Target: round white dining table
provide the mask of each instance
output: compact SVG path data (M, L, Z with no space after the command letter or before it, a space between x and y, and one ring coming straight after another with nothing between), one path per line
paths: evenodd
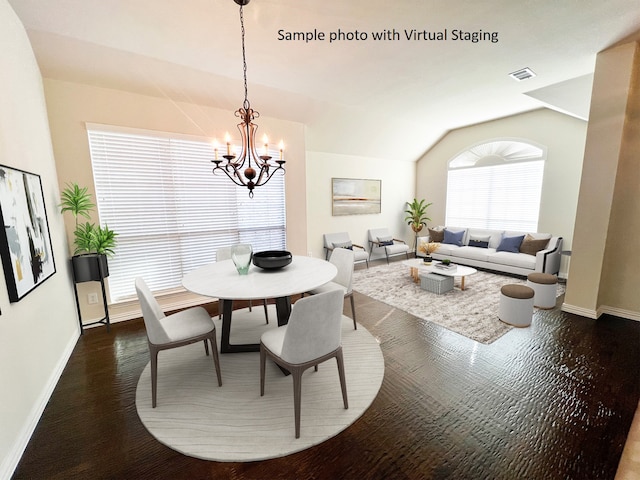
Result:
M188 290L194 293L223 300L223 320L220 351L223 353L259 351L259 344L230 344L229 340L233 306L233 300L253 300L274 298L275 302L279 326L286 325L291 311L291 296L309 291L332 280L337 275L337 268L328 261L306 256L293 256L292 263L282 268L268 271L251 264L248 275L239 275L231 259L206 265L194 270L183 277L182 284Z

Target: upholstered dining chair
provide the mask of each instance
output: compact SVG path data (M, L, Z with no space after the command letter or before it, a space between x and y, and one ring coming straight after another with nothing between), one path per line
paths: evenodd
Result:
M386 258L388 264L389 262L389 257L404 254L408 260L410 247L403 240L394 238L387 228L368 229L369 253L369 261L373 251L382 248Z
M217 375L218 385L222 386L215 325L207 311L201 307L194 307L166 316L147 285L142 278L136 278L135 286L141 307L147 335L151 361L152 399L152 407L156 408L157 390L157 363L159 351L183 346L201 341L204 341L206 356L210 355L208 341L211 345L212 354Z
M351 307L354 329L357 329L355 309L352 284L353 282L354 260L354 252L350 250L342 248L337 248L332 251L329 262L336 266L338 272L333 280L306 293L313 295L333 290L337 290L342 292L345 299L349 297Z
M294 305L287 325L263 333L260 345L260 395L264 397L266 357L271 358L276 364L289 371L293 380L294 400L295 438L300 438L301 384L303 371L313 366L316 372L319 364L332 358L336 358L344 406L348 410L348 402L341 341L343 295L337 289L316 295L299 299Z
M231 247L222 247L217 249L216 254L216 262L231 259ZM266 322L268 324L269 322L267 304L267 299L264 299L263 302L264 309ZM222 311L223 299L219 299L219 311L218 318L220 319L222 316ZM252 302L253 301L249 300L249 311L253 310L252 309Z
M369 265L369 254L363 246L356 244L352 242L348 233L346 232L338 232L332 233L323 234L323 238L325 253L325 259L328 260L331 253L335 248L346 248L354 251L354 263L365 262L368 269Z

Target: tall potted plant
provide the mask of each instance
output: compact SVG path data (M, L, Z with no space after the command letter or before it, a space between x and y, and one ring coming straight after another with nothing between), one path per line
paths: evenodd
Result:
M426 200L422 199L419 201L414 198L412 202L406 202L407 208L405 211L406 215L405 220L415 233L414 246L414 252L416 252L417 242L419 232L426 226L426 222L431 220L426 214L427 208L433 203L426 203Z
M96 225L87 221L81 224L79 216L91 220L91 213L95 207L87 187L81 187L76 183L66 184L65 188L61 193L61 213L70 212L74 217L75 222L74 237L74 244L75 248L72 260L74 279L76 283L91 281L99 281L109 275L107 257L115 255L114 249L117 242L116 238L117 234L106 226Z

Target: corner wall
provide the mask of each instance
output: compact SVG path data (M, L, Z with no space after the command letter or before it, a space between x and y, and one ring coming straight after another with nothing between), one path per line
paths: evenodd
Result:
M0 478L10 478L21 456L71 353L79 335L71 274L68 267L67 244L62 216L58 213L59 192L40 73L24 28L6 0L0 0L0 119L0 164L16 168L40 175L42 183L56 269L56 273L16 303L9 303L4 274L0 280L0 387Z
M417 162L416 187L417 196L433 203L429 210L432 220L431 225L445 225L446 203L447 171L449 161L460 152L477 143L488 139L501 138L515 138L529 140L547 147L547 158L544 172L538 230L563 237L563 251L572 249L574 223L577 206L587 125L584 121L547 109L542 109L455 130L449 133ZM568 260L563 258L559 276L567 277Z
M597 56L589 124L575 230L575 241L571 263L571 281L568 283L563 310L593 318L605 313L640 320L640 297L637 292L640 279L640 256L637 251L637 239L640 235L640 167L637 154L640 149L640 57L638 43L629 43L602 52Z

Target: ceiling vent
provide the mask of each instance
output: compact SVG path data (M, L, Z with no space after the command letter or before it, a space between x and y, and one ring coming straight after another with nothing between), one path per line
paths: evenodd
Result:
M508 75L518 81L522 81L527 80L536 76L535 72L534 72L529 68L527 67L511 73Z

